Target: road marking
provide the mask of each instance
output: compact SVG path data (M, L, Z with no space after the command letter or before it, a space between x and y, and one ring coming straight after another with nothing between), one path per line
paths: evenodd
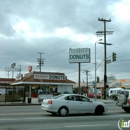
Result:
M6 120L8 121L11 120L9 121L13 120L11 121L16 120L20 120L18 121L23 120L63 120L61 119L66 120L71 119L75 119L75 115L73 118L73 116L65 117L59 117L55 116L53 117L42 117L44 118L40 117L41 118L37 117L31 117L33 118L29 117L27 117L21 118L23 117L19 118L21 117L17 118L14 118L16 117L12 118L5 117L2 119L0 119L1 122L3 119L3 121ZM78 116L78 119L76 120L83 119L93 119L93 117L96 119L104 119L113 118L111 117L116 118L123 116L123 117L127 117L130 115L126 114L128 115L124 114L120 115L108 115L108 114L105 116L106 115L102 116L99 117L98 115L98 117L94 116L89 115L91 116Z
M93 125L77 125L65 126L66 127L91 127L104 126L110 126L112 124L99 124L95 125L91 124Z
M14 120L19 120L17 119L0 119L1 121L5 121L3 120L7 121Z

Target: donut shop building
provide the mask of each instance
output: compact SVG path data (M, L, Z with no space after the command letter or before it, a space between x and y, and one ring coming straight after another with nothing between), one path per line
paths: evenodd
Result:
M51 94L55 95L65 93L73 93L73 87L76 83L73 81L68 79L66 75L64 73L54 72L40 72L32 71L34 72L30 72L24 75L24 77L19 80L17 80L10 85L17 86L21 86L25 88L26 90L26 96L37 97L39 91L40 89L43 93L47 94Z

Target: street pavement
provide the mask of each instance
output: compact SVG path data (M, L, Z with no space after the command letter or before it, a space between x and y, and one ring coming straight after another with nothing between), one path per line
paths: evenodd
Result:
M21 102L0 102L0 106L16 106L14 105L18 106L22 105L20 106L29 105L42 105L38 102L38 98L31 98L31 103L28 103L28 99L27 97L25 103ZM106 104L110 103L114 103L114 100L110 99L96 99L96 100L93 98L89 98L93 101L98 101L102 102Z

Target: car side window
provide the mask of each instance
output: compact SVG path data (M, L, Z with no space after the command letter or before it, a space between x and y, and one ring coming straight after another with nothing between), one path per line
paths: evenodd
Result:
M114 91L112 90L109 92L112 93Z
M64 99L67 100L76 101L76 100L75 96L68 96Z
M90 102L90 99L87 98L82 96L78 96L77 99L77 101Z

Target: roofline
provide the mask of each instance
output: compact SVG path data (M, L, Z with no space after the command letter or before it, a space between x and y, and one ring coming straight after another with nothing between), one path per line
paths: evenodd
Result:
M38 85L47 84L51 84L55 85L53 84L60 85L75 85L77 83L56 83L42 82L18 82L16 83L11 83L11 85L20 85L21 84L22 85L27 84L25 85L34 84L32 85L40 84Z

